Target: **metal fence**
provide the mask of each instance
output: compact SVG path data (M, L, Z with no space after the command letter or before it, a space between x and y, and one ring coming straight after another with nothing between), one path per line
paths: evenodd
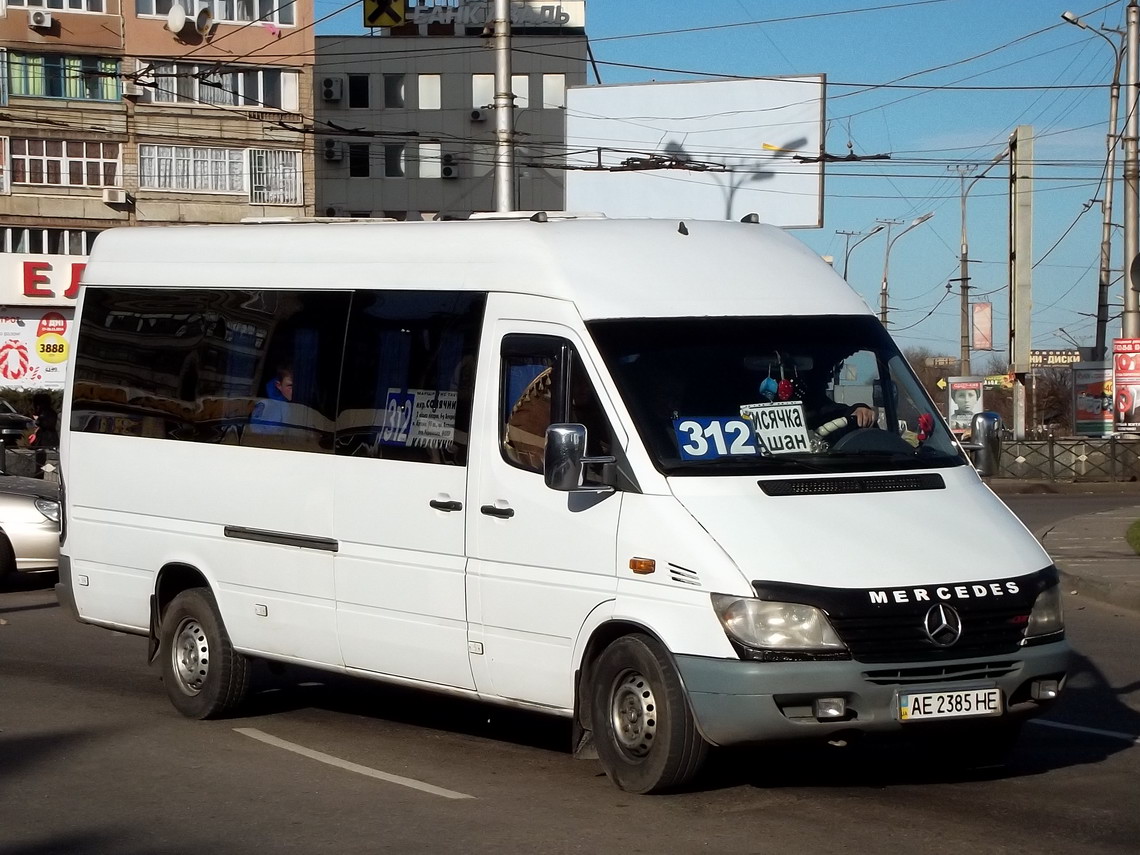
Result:
M1003 443L1000 465L1000 476L1032 480L1110 482L1140 480L1140 438L1050 438L1042 440L1008 440Z

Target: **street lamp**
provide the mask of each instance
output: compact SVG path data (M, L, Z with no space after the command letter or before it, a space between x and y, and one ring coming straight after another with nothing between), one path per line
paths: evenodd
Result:
M962 375L970 375L971 322L969 312L969 270L966 203L967 195L976 183L987 174L990 169L1005 158L1009 151L1008 147L997 154L980 174L976 176L967 184L965 179L974 167L958 167L961 186L961 231L960 254L961 314L960 369Z
M843 278L847 281L849 259L850 255L856 247L869 238L879 232L884 228L884 224L878 224L866 234L861 237L854 245L850 245L850 237L857 235L857 232L847 232L841 231L837 232L846 236L846 243L843 268Z
M888 284L889 257L891 249L895 242L905 234L933 217L935 212L931 211L915 219L905 228L887 241L885 249L884 264L880 296L880 321L885 325L887 324L888 302L889 291Z
M1114 70L1110 91L1110 109L1106 142L1107 154L1104 191L1102 195L1102 232L1098 286L1096 338L1093 360L1104 361L1106 354L1106 335L1109 309L1110 267L1113 193L1115 181L1115 163L1117 142L1119 138L1118 123L1118 109L1120 89L1120 77L1125 46L1125 33L1116 29L1109 28L1110 32L1116 33L1121 37L1118 45L1100 29L1091 27L1069 10L1060 15L1064 21L1096 34L1105 40L1113 50L1115 58Z

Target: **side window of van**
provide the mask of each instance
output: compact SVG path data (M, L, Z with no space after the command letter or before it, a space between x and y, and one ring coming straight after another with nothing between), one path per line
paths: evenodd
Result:
M337 421L336 454L450 465L466 465L476 359L486 299L482 293L433 291L359 291L354 294L348 327Z
M257 291L228 289L112 288L91 287L86 294L74 361L72 430L197 442L254 445L328 453L332 451L332 421L349 300L348 292Z
M565 422L584 424L587 429L587 456L610 455L615 444L611 428L589 378L570 341L554 337L518 334L506 336L502 341L501 364L500 444L504 460L519 468L539 473L544 469L545 431L550 424Z

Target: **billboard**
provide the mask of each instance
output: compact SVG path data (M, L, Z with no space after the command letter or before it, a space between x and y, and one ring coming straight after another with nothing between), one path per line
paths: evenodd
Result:
M762 221L785 227L823 227L824 75L742 80L719 80L576 87L566 91L566 144L567 148L566 207L568 211L597 211L615 217L668 217L725 220L757 213Z
M983 411L983 393L984 381L982 377L950 377L948 381L948 421L952 430L970 430L973 416Z
M1112 368L1107 364L1102 362L1072 363L1074 399L1074 425L1076 434L1088 436L1107 436L1113 432L1113 389Z
M1116 430L1123 432L1140 432L1140 339L1114 339L1113 344L1113 369L1114 413L1116 421Z
M13 306L6 307L0 318L0 389L63 389L66 367L69 355L70 319L74 314L74 309L52 310Z

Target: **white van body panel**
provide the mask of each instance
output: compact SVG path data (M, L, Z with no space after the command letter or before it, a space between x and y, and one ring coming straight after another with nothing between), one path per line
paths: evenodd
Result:
M150 619L149 599L159 570L171 563L196 567L210 582L234 645L250 653L262 652L329 665L342 664L336 632L332 553L233 539L222 535L226 525L332 537L332 475L319 457L276 450L71 432L67 475L68 544L75 574L89 574L93 584L81 588L77 600L81 613L145 631ZM255 615L257 604L267 606L272 620ZM124 479L125 464L134 477ZM288 495L288 503L270 500Z
M582 319L659 317L872 314L863 300L809 248L773 226L688 220L682 235L676 221L648 220L609 221L601 218L536 222L274 224L113 229L103 233L84 272L84 284L129 287L163 286L310 289L323 282L338 288L385 288L464 289L547 296L566 300Z
M840 495L766 496L757 486L757 477L669 478L674 494L740 567L747 579L844 588L890 588L1018 576L1038 571L1051 563L1037 541L968 466L936 470L946 483L946 489Z

